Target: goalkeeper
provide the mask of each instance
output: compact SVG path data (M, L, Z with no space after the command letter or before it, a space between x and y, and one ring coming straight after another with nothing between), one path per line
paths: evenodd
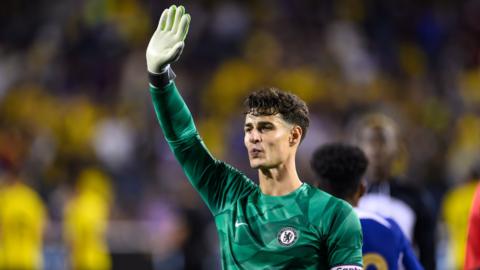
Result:
M150 76L150 90L158 120L169 145L192 185L199 193L213 214L219 236L223 269L362 269L362 237L360 223L352 208L345 202L302 182L297 175L295 157L298 146L305 136L309 122L307 105L296 96L276 89L265 89L252 93L246 100L244 139L251 167L258 170L259 180L258 186L238 170L211 156L198 134L191 115L173 82L174 76L170 64L179 58L182 52L190 21L190 17L182 6L172 6L162 13L158 27L152 37L147 49L147 65Z

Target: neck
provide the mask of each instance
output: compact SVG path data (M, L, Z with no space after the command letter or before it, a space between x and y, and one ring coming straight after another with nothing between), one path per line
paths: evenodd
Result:
M390 176L390 170L388 169L381 169L377 170L373 170L369 172L367 177L370 182L373 183L379 183L386 182L389 180Z
M358 205L359 198L356 198L353 197L349 198L344 199L351 205L353 206L351 207L357 207Z
M259 182L260 188L263 194L274 196L280 196L285 195L294 191L302 185L297 173L295 164L294 160L289 161L274 168L264 169L259 169Z

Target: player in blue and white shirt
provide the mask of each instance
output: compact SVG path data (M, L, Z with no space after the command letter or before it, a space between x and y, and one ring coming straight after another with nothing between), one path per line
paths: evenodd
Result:
M398 224L392 219L388 218L384 218L374 213L355 208L357 214L360 220L364 237L363 246L363 256L365 268L368 270L368 266L377 266L376 269L398 269L398 264L403 265L404 269L423 269L420 265L411 248L411 245L402 232ZM388 268L384 268L385 264Z
M319 179L319 187L337 197L345 200L356 207L361 196L365 193L366 185L362 179L368 165L368 161L365 155L361 149L357 147L338 143L333 143L322 146L316 150L311 161L311 165ZM365 270L390 270L401 269L412 270L423 269L412 250L409 242L396 222L389 218L385 218L379 215L363 210L355 209L362 225L363 239L363 261Z

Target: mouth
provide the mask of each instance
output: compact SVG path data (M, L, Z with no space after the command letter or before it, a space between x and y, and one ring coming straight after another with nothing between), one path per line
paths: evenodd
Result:
M249 153L250 153L250 157L255 158L259 157L263 152L264 151L258 148L254 148L250 150Z

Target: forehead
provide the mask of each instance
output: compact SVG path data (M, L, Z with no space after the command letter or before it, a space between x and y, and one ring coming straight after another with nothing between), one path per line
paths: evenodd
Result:
M249 124L254 125L256 125L260 123L270 123L278 125L283 125L288 126L289 124L282 118L280 114L268 115L258 115L258 116L251 114L246 114L245 121L245 125Z
M391 142L395 140L395 134L391 128L385 127L375 126L373 127L364 127L361 132L360 137L361 135L361 140L366 141L388 142Z

